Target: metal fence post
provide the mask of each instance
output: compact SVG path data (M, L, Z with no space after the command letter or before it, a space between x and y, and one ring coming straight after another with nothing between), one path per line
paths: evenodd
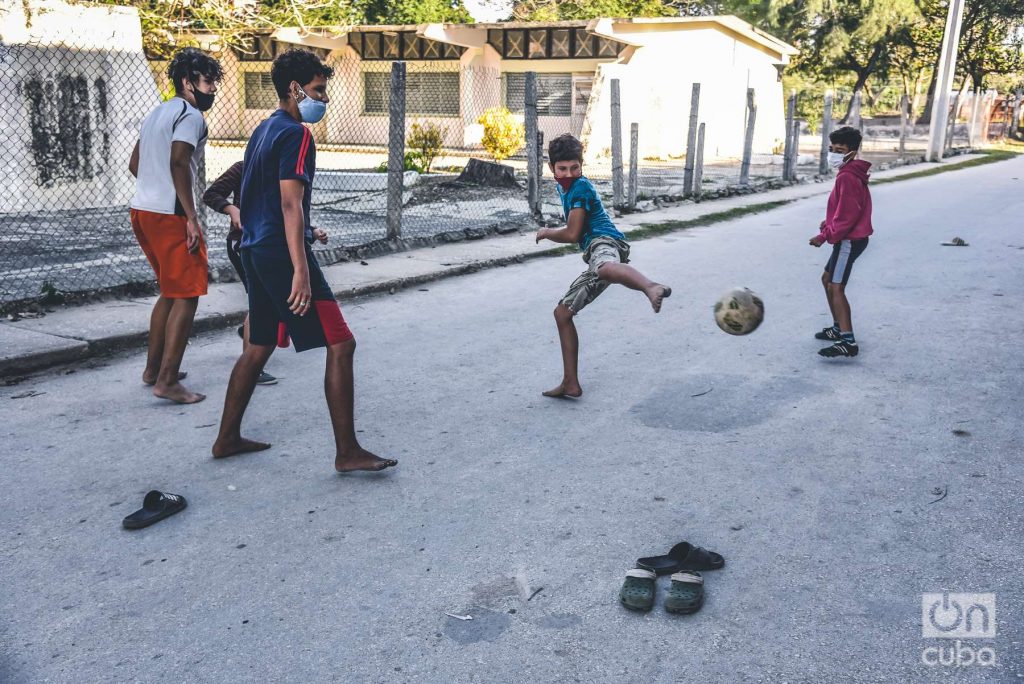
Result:
M696 159L694 175L694 196L695 202L700 202L702 197L703 169L703 161L705 134L705 124L700 122L698 130L696 148Z
M740 181L740 185L748 185L749 181L753 142L757 107L756 108L755 91L753 88L747 88L746 106L747 110L743 155L741 164Z
M530 71L525 74L524 103L524 113L525 133L527 152L527 185L528 203L531 213L535 212L538 205L539 189L539 179L537 175L538 148L537 143L538 124L537 99L537 87L536 72Z
M617 208L622 207L624 194L623 189L622 148L621 131L621 109L620 80L614 77L611 81L611 144L612 166L613 196L613 206Z
M684 175L684 196L689 196L693 190L693 182L694 162L696 139L698 124L699 103L700 95L700 83L693 83L692 85L690 109L689 114L689 122L685 154Z
M405 121L406 97L406 63L401 61L392 63L389 98L389 115L387 209L386 218L388 240L399 240L401 235L404 176Z
M908 134L909 114L909 98L905 91L901 97L900 108L900 123L899 146L899 160L904 160L906 152L906 142Z
M783 171L782 176L784 181L789 181L791 172L790 167L792 158L793 136L793 123L795 116L796 96L795 91L792 91L787 100L787 106L785 124L785 140L783 154Z
M632 122L630 129L630 164L628 182L627 204L630 209L635 209L637 201L638 183L638 123Z
M832 125L833 95L832 91L827 91L825 95L822 122L822 128L821 143L819 161L819 175L826 176L830 174L830 167L828 163L828 152L830 144L829 136L832 131Z

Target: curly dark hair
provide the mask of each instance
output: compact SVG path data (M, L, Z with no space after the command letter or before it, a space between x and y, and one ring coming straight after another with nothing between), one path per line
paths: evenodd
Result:
M566 133L555 138L550 142L548 151L549 161L552 165L561 161L578 161L582 162L583 154L583 147L581 142L576 138L570 134Z
M273 62L271 73L271 77L280 100L289 97L289 87L292 81L299 83L303 87L308 84L317 76L322 76L326 79L331 78L335 72L333 68L323 63L318 56L307 50L297 48L288 50L277 56Z
M842 144L847 146L850 151L859 150L862 140L862 134L858 129L848 126L844 126L833 131L829 135L829 141L835 144Z
M213 81L218 82L223 79L223 71L219 61L210 55L197 48L189 47L181 50L175 54L167 68L167 75L174 85L176 95L182 93L182 80L186 79L191 82L197 81L201 75Z

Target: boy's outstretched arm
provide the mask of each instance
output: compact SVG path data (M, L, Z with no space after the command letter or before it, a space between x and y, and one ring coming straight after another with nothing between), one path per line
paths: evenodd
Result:
M559 229L543 228L538 231L536 235L536 242L546 239L559 243L569 244L579 242L586 220L586 210L582 208L575 208L570 211L566 227Z

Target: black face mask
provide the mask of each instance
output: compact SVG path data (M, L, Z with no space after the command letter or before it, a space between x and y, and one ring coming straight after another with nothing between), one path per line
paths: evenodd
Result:
M198 110L202 112L208 111L213 106L215 95L202 92L193 83L193 94L195 101L195 105Z

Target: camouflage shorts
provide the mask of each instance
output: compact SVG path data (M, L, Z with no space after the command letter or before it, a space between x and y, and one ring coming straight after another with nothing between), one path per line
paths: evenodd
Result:
M607 287L610 283L598 277L598 268L605 263L628 263L630 248L626 242L608 237L597 237L592 240L583 256L583 260L588 264L588 268L572 282L568 290L561 300L562 304L577 314L586 306L597 298Z

